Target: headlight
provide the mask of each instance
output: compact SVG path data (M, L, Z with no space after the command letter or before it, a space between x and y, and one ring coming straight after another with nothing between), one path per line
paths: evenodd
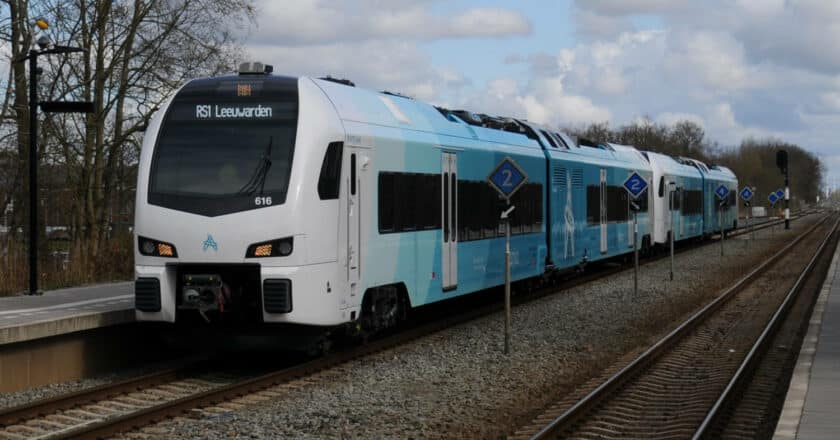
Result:
M168 257L173 258L177 257L177 252L174 245L140 236L138 236L138 248L140 253L147 256Z
M276 257L281 256L287 256L291 254L293 250L293 237L282 238L270 241L252 244L248 248L246 254L246 258Z

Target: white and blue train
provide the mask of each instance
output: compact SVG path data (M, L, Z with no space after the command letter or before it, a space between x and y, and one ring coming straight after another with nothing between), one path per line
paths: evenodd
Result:
M514 281L541 277L633 251L632 215L623 182L635 171L652 184L640 200L638 239L643 250L664 242L676 225L678 240L718 231L713 185L724 182L735 193L738 182L729 170L613 144L575 140L558 130L525 121L442 109L399 95L362 90L343 80L275 76L260 63L245 63L239 75L193 80L182 87L151 121L144 140L139 165L135 221L136 315L139 321L177 322L197 319L221 323L285 323L321 326L349 324L373 331L393 325L412 308L501 285L504 281L504 238L498 197L485 178L504 157L512 158L530 178L511 200L516 207L511 221L512 277ZM666 183L673 181L679 190L673 210L669 210ZM726 229L735 225L737 209L732 202L726 212Z

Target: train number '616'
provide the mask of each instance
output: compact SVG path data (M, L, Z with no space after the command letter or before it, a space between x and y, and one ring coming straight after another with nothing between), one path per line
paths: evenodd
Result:
M258 206L265 206L272 205L272 197L268 196L269 197L256 197L254 200L255 205Z

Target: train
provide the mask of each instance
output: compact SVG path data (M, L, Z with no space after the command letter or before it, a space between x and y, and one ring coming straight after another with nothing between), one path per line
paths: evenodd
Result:
M504 284L505 225L499 218L505 203L487 181L488 173L505 158L514 161L528 179L509 201L514 208L510 221L511 280L545 279L598 261L659 248L670 239L686 240L737 227L737 203L717 197L714 191L723 184L734 198L739 184L731 170L689 158L672 157L636 147L574 138L552 127L524 120L442 108L395 93L365 90L344 79L277 76L267 64L245 62L236 74L191 80L180 88L150 121L143 141L138 168L135 220L135 308L137 321L173 323L195 321L202 325L287 324L314 327L348 326L372 333L397 325L413 309ZM634 172L650 184L634 204L622 184Z

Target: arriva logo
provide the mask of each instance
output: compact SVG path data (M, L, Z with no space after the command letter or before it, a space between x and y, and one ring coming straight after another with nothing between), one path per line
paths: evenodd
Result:
M216 242L213 238L211 234L207 234L207 238L203 243L203 251L207 252L208 248L212 248L214 251L218 251L218 246Z

